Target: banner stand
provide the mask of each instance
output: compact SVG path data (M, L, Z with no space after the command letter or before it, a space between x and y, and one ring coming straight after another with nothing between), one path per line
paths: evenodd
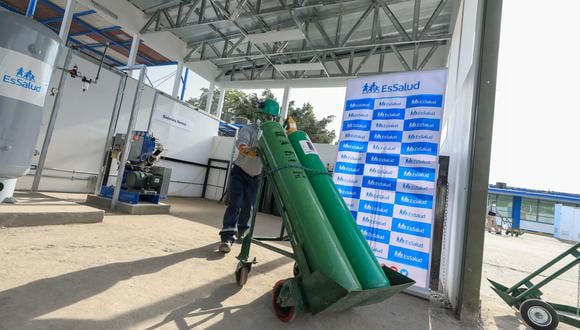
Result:
M352 79L347 82L346 98L336 164L333 176L334 181L380 264L384 265L415 280L417 284L407 292L429 300L430 264L434 217L440 134L447 74L447 69L427 71L395 73Z

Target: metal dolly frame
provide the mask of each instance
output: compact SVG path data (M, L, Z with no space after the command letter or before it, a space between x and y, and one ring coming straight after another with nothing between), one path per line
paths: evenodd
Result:
M295 259L295 254L264 242L289 242L292 238L291 232L287 230L289 222L282 206L276 189L273 189L275 203L282 218L282 222L279 235L276 237L253 237L256 219L258 211L258 206L263 194L264 185L260 184L257 195L256 200L251 213L250 226L249 230L243 235L241 249L239 255L236 257L239 261L235 272L237 285L244 286L247 282L249 273L253 264L257 263L256 258L250 259L250 250L251 244L254 244L290 258ZM264 170L261 177L270 177ZM295 274L297 267L295 264Z
M526 324L534 329L556 329L559 321L580 328L580 265L578 272L578 294L576 307L556 303L546 302L541 299L542 293L540 289L575 266L580 264L580 242L573 246L532 273L520 281L509 288L488 278L494 291L510 306L519 310L522 317ZM545 278L535 284L531 281L539 276L545 271L551 268L559 262L570 256L575 258Z
M274 199L282 219L280 234L276 237L253 237L256 220L257 206L262 196L264 186L260 185L255 204L253 208L250 223L250 228L244 236L240 252L237 257L239 261L236 267L235 274L236 282L240 287L246 284L253 264L257 263L256 258L250 258L250 248L252 243L295 260L292 278L280 280L274 285L272 302L274 313L281 322L289 322L293 320L299 311L308 312L316 314L324 310L332 312L344 311L356 306L362 306L380 302L413 285L414 281L385 266L381 267L390 283L389 287L364 290L350 293L338 286L331 288L337 295L337 300L322 309L318 306L310 306L306 304L302 290L316 290L316 284L324 285L327 280L324 276L309 269L309 264L300 244L295 240L291 225L277 189L273 189ZM265 242L291 242L293 253L267 243ZM262 172L264 176L270 177L271 173Z

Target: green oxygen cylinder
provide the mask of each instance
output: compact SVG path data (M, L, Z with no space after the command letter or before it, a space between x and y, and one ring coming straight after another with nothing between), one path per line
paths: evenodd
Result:
M362 288L328 219L325 214L307 177L281 125L277 122L269 121L262 124L258 137L261 156L264 162L265 169L270 172L281 203L287 215L291 231L298 246L302 247L311 272L319 272L349 291L360 291Z
M312 171L306 171L309 180L351 264L359 281L364 289L368 289L391 286L367 242L357 225L348 207L336 187L323 162L306 133L302 131L292 132L288 137L302 165Z

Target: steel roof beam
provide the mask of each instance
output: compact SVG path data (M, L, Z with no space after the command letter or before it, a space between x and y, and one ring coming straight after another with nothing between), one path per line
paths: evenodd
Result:
M421 32L419 36L419 40L420 39L424 38L426 33L429 31L435 20L436 20L440 13L443 8L448 1L449 0L441 0L426 24Z
M355 71L354 70L354 75L358 75L358 74L363 67L366 63L369 58L376 52L377 48L375 45L363 59L359 64Z
M227 19L233 23L238 29L243 36L246 37L248 36L248 32L238 23L234 20L227 10L220 5L222 4L217 3L216 4L220 9L224 11L225 17ZM275 64L274 63L268 55L262 50L260 48L258 45L254 44L254 48L256 48L261 55L275 68ZM283 72L279 70L277 70L280 74L280 75L286 79L288 79L287 75ZM209 1L214 2L214 0Z
M412 39L417 39L418 35L419 27L420 16L420 12L421 0L415 0L414 8L413 21Z
M291 12L291 14L294 20L296 25L304 35L304 40L305 40L308 47L316 54L315 56L323 67L323 71L324 71L327 77L329 77L329 73L328 69L325 64L320 58L320 54L315 48L311 40L308 36L308 34L304 29L304 23L300 21L295 12ZM317 28L319 28L321 32L323 34L323 30L321 26L317 25ZM329 36L325 37L330 41L328 37Z
M335 46L338 47L340 42L341 31L342 27L342 21L343 15L341 10L337 19L336 29L335 36Z
M343 47L350 39L352 35L358 28L361 24L367 17L374 6L374 4L370 4L372 5L368 6L361 16L353 26L348 32L343 40L341 41L340 46Z
M39 21L41 22L39 23L47 24L51 23L62 22L64 16L59 16L57 17L51 18ZM78 17L89 15L96 13L96 11L92 10L86 10L88 11L84 11L73 14L73 17L77 18Z
M79 23L80 25L94 33L97 34L113 45L117 46L125 51L129 51L129 48L125 45L102 32L97 28L93 26L81 19L73 16L73 22ZM52 9L64 15L64 9L55 4L48 0L42 0L43 3L47 5ZM147 56L143 54L139 54L139 56L148 66L155 62Z
M220 42L224 39L217 37L210 37L187 43L189 47L196 47L199 43L203 41L208 42ZM326 20L336 18L336 15L330 15L328 16L320 15L320 17L313 16L301 17L304 20L313 22ZM277 29L284 29L294 27L294 23L293 19L289 19L278 23L275 27ZM216 24L220 22L227 22L227 20L212 19L202 23L202 24L198 26L204 26L208 24ZM340 25L342 25L341 20L341 15L338 16L336 39L337 38L340 43ZM241 37L240 33L234 33L226 35L230 38ZM344 14L350 14L360 12L362 11L360 7L359 9L347 12ZM449 33L447 26L447 23L445 32ZM340 45L337 43L337 47ZM398 31L395 33L399 33Z
M410 36L408 35L406 31L397 18L387 5L384 3L380 3L380 5L387 16L392 23L395 28L399 33L402 36L407 40L411 40Z
M375 5L374 8L372 24L371 29L371 42L375 43L374 42L376 41L377 33L377 29L380 28L379 11L379 7Z
M406 71L411 71L411 70L407 62L397 49L395 45L390 45L390 47L393 52L403 67Z
M390 47L375 47L357 52L353 48L349 54L336 54L337 61L347 59L349 62L349 71L339 69L340 73L338 76L350 77L355 75L355 72L360 75L361 69L371 56L375 55L379 55L383 56L391 53L400 55L400 51L411 49L409 45L403 45L396 48L396 52ZM269 63L263 63L257 66L257 67L243 66L243 61L222 66L222 74L218 78L231 70L234 66L240 70L259 69L262 65L266 65ZM432 57L438 46L445 43L445 41L435 41L430 44L422 44L421 47L431 46L429 52L421 64L424 67ZM363 57L364 64L359 69L360 63L355 70L352 66L356 57ZM312 57L309 59L305 57L303 63L313 63L316 58ZM330 73L330 77L337 77L336 73ZM306 72L303 72L298 78L302 78ZM265 71L269 68L264 66L263 70Z
M345 47L318 47L313 50L305 49L289 50L279 53L274 52L265 54L269 56L287 56L306 55L310 55L316 52L320 53L327 52L334 52L347 51L353 49L366 49L374 46L407 45L430 43L437 41L446 41L451 39L451 35L446 33L421 40L415 40L407 41L400 38L389 38L379 39L374 43L368 41L351 44ZM261 53L253 53L251 54L246 54L242 56L232 56L225 58L221 58L217 57L213 58L205 58L202 60L211 60L218 64L222 61L227 61L244 59L248 58L257 59L263 56ZM187 62L195 62L200 61L199 59L194 59Z
M260 11L249 2L245 1L239 2L245 6L251 8L250 11L242 12L239 6L238 15L234 20L244 20L249 19L254 20L258 20L265 24L261 16L278 16L282 14L287 14L308 9L316 9L321 7L332 6L343 3L356 3L360 0L349 0L345 1L333 0L327 0L325 1L320 1L303 5L280 7L265 9ZM189 15L184 15L184 19L174 26L156 26L150 30L151 25L149 22L141 29L141 33L164 31L169 31L177 29L200 26L204 26L210 23L219 24L228 23L229 20L221 18L217 15L216 17L203 20L198 19L197 21L187 22ZM171 9L178 8L179 5L169 8L161 9L154 11L150 14L150 20L157 20L162 12L169 13ZM188 5L190 9L198 5L199 0L197 0ZM222 4L214 1L214 5L225 9ZM352 12L360 11L358 8ZM188 11L189 14L192 12Z
M419 44L417 43L416 42L414 48L413 52L412 69L415 70L416 70L418 66L419 52Z
M423 69L428 62L430 60L437 49L439 45L440 44L435 43L431 48L421 63L418 68L418 70L423 70Z
M87 30L85 31L73 33L70 33L69 36L78 36L91 34L96 32L91 30ZM112 26L110 27L99 29L100 32L104 32L120 30L122 28L119 26Z

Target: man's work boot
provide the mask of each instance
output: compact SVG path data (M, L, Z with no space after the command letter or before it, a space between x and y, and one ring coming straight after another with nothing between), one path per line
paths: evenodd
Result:
M224 253L229 253L231 250L232 243L231 241L227 241L225 242L221 242L219 246L219 252Z

